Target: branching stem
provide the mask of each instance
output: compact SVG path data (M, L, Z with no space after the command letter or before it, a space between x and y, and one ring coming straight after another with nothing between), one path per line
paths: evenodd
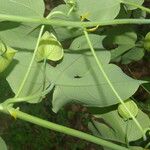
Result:
M9 111L11 114L15 114L15 118L17 118L25 121L28 122L35 124L42 127L56 131L62 133L79 138L96 144L101 145L105 147L107 147L113 150L129 150L128 148L118 145L108 141L102 139L86 133L73 129L60 125L44 120L34 116L30 115L18 110L18 109L11 108ZM0 109L1 112L7 113L9 112L5 112L5 110ZM0 103L0 108L2 107Z
M143 139L146 140L145 132L144 131L140 124L130 111L126 106L122 99L118 93L115 89L113 85L109 79L107 75L104 70L102 65L96 54L92 44L90 40L89 36L85 28L84 30L84 34L86 38L88 44L94 57L99 68L104 77L108 84L109 85L116 96L116 97L119 101L125 108L130 115L137 126L141 132L143 136Z
M9 15L0 14L0 20L2 20L16 22L33 23L37 23L39 26L39 24L44 25L49 25L60 26L73 27L77 28L86 27L84 28L89 27L91 27L99 25L102 26L114 25L127 24L150 24L150 19L116 19L109 21L111 20L102 21L92 22L88 22L72 21L59 20L53 19L41 18L37 19L39 18L31 18L23 17L19 16Z

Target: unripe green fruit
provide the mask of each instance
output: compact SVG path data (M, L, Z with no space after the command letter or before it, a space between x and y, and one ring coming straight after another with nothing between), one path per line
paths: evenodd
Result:
M0 43L0 54L1 52L0 59L0 74L2 72L6 69L13 59L13 58L17 51L8 46L6 46L2 43Z
M144 46L145 50L150 51L150 33L149 31L145 37L144 42Z
M136 104L133 100L129 99L126 101L125 100L125 105L134 117L136 117L138 113L138 108ZM119 104L118 108L118 112L121 117L125 120L131 119L132 118L128 111L127 110L124 106L123 104Z
M53 61L58 61L63 58L63 54L64 54L63 48L61 44L53 34L48 32L49 31L46 31L41 38L40 41L38 49L36 56L36 60L39 61L43 61L41 60L47 59Z

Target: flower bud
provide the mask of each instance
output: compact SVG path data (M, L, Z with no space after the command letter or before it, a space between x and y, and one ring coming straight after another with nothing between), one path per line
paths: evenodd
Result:
M13 58L17 51L12 48L8 46L3 43L0 43L0 73L4 71L9 65L13 59Z
M128 109L134 117L136 117L138 113L138 108L136 104L133 100L129 99L124 102L125 104L126 105L124 106L123 104L119 104L118 108L118 112L121 117L125 120L131 119L132 118L130 114L129 113L126 108L124 107L126 106Z
M144 46L145 50L150 51L150 33L149 31L145 37L144 42Z
M36 56L37 61L43 61L41 60L47 59L53 61L58 61L63 58L63 54L64 54L62 45L61 44L53 34L48 32L49 31L46 31L41 38L40 41L38 49Z

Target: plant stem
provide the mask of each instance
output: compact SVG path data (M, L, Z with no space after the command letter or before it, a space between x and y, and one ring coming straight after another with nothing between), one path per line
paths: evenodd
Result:
M127 1L124 0L124 1L121 0L121 3L126 4L130 6L133 6L142 10L143 11L148 12L146 13L150 13L150 9L143 6L139 5L138 4Z
M41 37L44 29L44 25L43 25L40 30L40 31L36 45L32 58L26 73L22 82L17 93L15 97L18 97L22 90L27 80L32 67L36 54L36 52L37 52L40 40Z
M84 34L86 38L88 44L94 57L99 68L108 84L109 85L116 96L117 98L120 102L125 108L126 110L130 115L137 126L141 132L143 136L143 139L146 140L146 138L145 133L143 129L137 120L126 106L122 99L119 95L115 89L113 85L109 79L103 68L103 67L96 54L92 44L88 35L87 31L84 29Z
M45 27L45 25L42 25L41 27L37 41L33 55L28 68L23 80L15 97L15 98L18 97L22 90L24 86L26 81L27 81L29 75L32 68L33 63L37 52L38 50L38 48L40 41L42 35ZM51 13L44 19L48 19L53 15L61 12L57 12L55 13ZM46 59L44 62L46 66Z
M85 133L84 132L73 129L60 125L47 121L31 115L25 113L13 108L12 108L8 111L12 113L10 114L14 114L17 116L15 117L25 121L38 125L42 127L46 128L62 133L79 138L96 144L101 145L105 147L111 148L113 150L129 150L128 148L121 146L105 140L99 138L89 134ZM0 112L1 111L5 113L6 113L3 109L3 111L0 108Z
M29 75L32 68L33 63L37 52L38 50L38 48L40 41L42 35L45 27L45 25L42 25L41 27L37 41L33 55L28 68L23 80L15 97L18 97L22 90L24 86L26 81L27 81ZM55 14L56 13L52 13L51 15L51 13L44 19L49 19L51 16ZM46 65L46 60L44 62ZM55 12L58 13L60 12Z
M18 16L8 15L0 14L0 20L10 21L14 22L18 22L22 23L20 22L31 23L35 23L44 25L48 25L63 26L75 27L79 28L84 27L91 27L99 25L102 26L112 25L127 24L150 24L150 19L116 19L109 21L110 20L106 21L89 22L70 21L60 20L52 19L42 18L36 19L38 18L30 18Z
M20 102L24 102L25 100L25 102L33 100L38 98L41 97L41 98L48 94L54 87L54 86L53 82L47 89L40 93L34 95L23 97L11 98L5 101L3 101L5 102L1 104L4 104L5 106L9 106L7 105Z

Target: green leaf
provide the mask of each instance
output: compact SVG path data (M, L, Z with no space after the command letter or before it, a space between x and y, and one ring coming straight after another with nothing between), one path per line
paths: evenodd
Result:
M125 142L128 142L137 140L141 138L142 137L142 133L141 132L137 126L134 122L133 120L124 121L119 115L117 111L116 110L105 114L99 115L94 116L98 119L103 119L103 122L93 120L93 121L89 123L89 128L93 133L94 135L105 138L106 139L115 141L120 142L126 144L128 144ZM143 128L143 129L147 129L150 125L150 120L148 116L140 110L139 111L136 118L139 123L140 123ZM127 138L127 141L126 140Z
M7 81L8 81L12 89L15 94L17 93L21 84L26 72L27 72L28 67L31 60L32 54L31 52L24 52L20 51L16 54L15 58L5 73L7 77ZM31 71L27 80L24 87L19 96L23 97L39 93L43 91L44 87L44 83L45 83L45 86L49 85L49 82L46 78L45 81L44 81L45 75L43 68L43 64L41 63L37 63L37 61L34 61L33 65L31 69ZM38 98L32 101L28 101L31 103L36 103L40 101L41 100L39 96L39 100Z
M18 16L23 16L32 18L33 17L37 18L42 17L42 14L44 14L44 5L43 0L29 0L31 1L23 0L0 0L1 6L0 5L1 9L0 10L1 14L13 15Z
M141 6L144 2L144 0L123 0L123 1L131 3L136 4ZM126 5L128 10L133 10L138 8L136 6Z
M0 36L0 37L4 42L12 47L23 48L29 49L33 49L35 46L37 38L39 31L38 24L28 23L14 23L1 20L0 24L0 28L5 30L2 30L1 29ZM44 4L43 0L29 0L31 1L23 0L0 0L0 13L6 15L13 15L26 17L31 18L42 18L44 13ZM5 25L5 29L4 28Z
M78 13L81 17L82 16L91 21L96 21L109 20L113 20L118 14L120 10L120 2L117 0L93 0L95 1L91 0L77 0Z
M81 36L75 39L71 44L69 49L74 50L78 50L78 51L80 50L81 52L86 50L90 51L89 47L86 40L85 41L85 36L83 36L85 35ZM105 37L106 36L100 36L96 34L89 34L89 36L93 45L94 48L100 50L105 50L103 46L102 42Z
M147 150L143 148L142 147L134 146L130 146L130 150ZM103 149L106 150L111 150L113 149L105 148Z
M134 47L135 47L135 43L137 39L137 37L136 33L132 30L133 29L126 26L122 27L124 26L120 26L118 27L112 28L107 31L108 33L107 32L107 37L105 38L103 42L104 46L105 47L109 49L113 49L111 51L111 58L113 62L117 57L118 57L123 54L130 49Z
M51 82L55 83L55 87L53 95L53 109L56 113L64 104L72 102L77 102L87 106L101 107L108 106L118 103L118 101L112 90L99 70L94 58L89 49L81 51L82 47L87 48L86 40L84 36L82 36L83 40L79 37L81 42L82 40L82 46L78 42L78 37L71 46L75 45L80 48L76 50L66 50L64 57L64 59L61 64L60 64L55 67L50 66L47 70L47 75L51 78ZM137 89L142 82L142 81L135 80L129 77L122 72L120 68L112 64L108 64L110 60L110 53L107 51L98 51L97 49L97 54L99 59L100 59L104 69L114 87L123 100L128 99ZM124 89L127 85L128 89ZM92 36L90 36L90 37L92 41ZM97 39L103 39L102 37ZM103 41L99 41L100 44ZM101 49L101 44L99 46Z
M121 5L121 8L119 13L117 17L115 18L120 19L124 19L122 18L126 19L124 18L130 18L132 14L132 11L126 10L124 6Z
M133 100L129 99L125 101L124 105L123 104L119 104L118 108L118 112L121 117L125 120L132 119L131 115L129 113L126 109L127 107L129 111L130 109L130 111L134 117L136 117L138 113L138 109L139 110L136 104ZM125 104L126 108L124 107Z
M147 150L141 147L136 146L132 146L131 148L130 146L131 150Z
M60 5L59 5L52 10L51 13L51 14L55 12L61 12L65 15L60 14L56 14L51 17L51 18L64 20L69 21L80 21L80 16L75 12L77 11L72 11L68 17L67 14L69 12L70 8L69 6L62 4ZM82 29L76 28L65 27L59 26L53 26L54 30L57 35L58 40L61 41L68 40L66 39L72 38L78 36L82 34Z
M13 59L13 58L17 51L8 46L7 46L2 43L0 43L0 54L1 52L0 61L0 73L4 71L9 65Z
M5 142L0 136L0 150L7 150L7 147Z
M61 44L53 34L48 32L49 31L46 31L41 38L38 49L36 57L38 62L39 61L46 59L54 61L58 61L58 60L62 59L63 55L63 48Z
M127 52L123 55L122 55L121 59L121 63L123 64L127 64L133 62L133 61L137 61L141 60L144 56L144 49L143 48L135 47L133 48Z

